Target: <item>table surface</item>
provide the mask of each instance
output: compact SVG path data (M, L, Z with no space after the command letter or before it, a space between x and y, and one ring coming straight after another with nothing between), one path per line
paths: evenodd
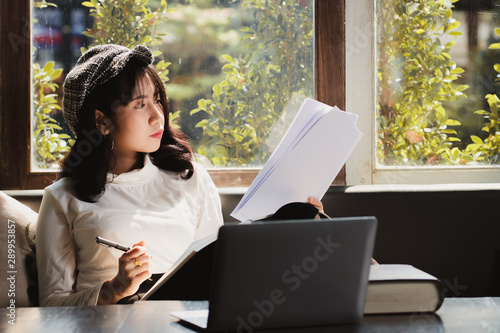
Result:
M208 302L182 301L148 301L127 305L118 305L87 307L68 307L0 309L0 332L135 332L194 332L183 325L168 313L175 310L195 309L206 308ZM354 325L342 325L323 327L277 330L282 333L347 332L462 332L500 332L500 297L486 297L484 298L446 298L440 309L435 313L387 315L375 315L365 316L360 324Z

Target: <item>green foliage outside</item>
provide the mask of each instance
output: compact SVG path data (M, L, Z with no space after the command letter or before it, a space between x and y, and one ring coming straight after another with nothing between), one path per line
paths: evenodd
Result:
M170 11L167 7L166 0L162 0L158 8L154 10L148 6L148 0L124 0L118 1L100 0L82 1L83 6L90 8L90 14L94 19L93 27L82 33L86 36L92 38L93 42L86 48L81 49L82 55L89 48L96 45L111 44L118 44L129 48L133 48L137 45L143 45L154 49L153 54L155 58L162 59L154 65L165 86L168 81L169 67L171 63L164 61L162 52L153 48L161 43L162 39L166 34L157 32L157 23L167 19L166 14ZM175 118L178 118L179 113L172 113L170 119L175 127Z
M228 63L221 69L225 76L224 80L214 84L212 99L199 99L197 108L191 114L204 111L203 119L195 126L203 128L203 137L197 148L199 154L207 156L215 166L239 166L262 162L270 152L263 146L272 127L281 114L292 93L311 95L313 90L310 86L313 73L307 65L312 60L313 27L312 12L301 0L297 3L285 3L281 1L250 1L246 0L240 6L252 10L256 23L241 30L246 34L243 41L247 45L248 53L236 59L228 55L222 56ZM108 43L120 44L129 47L139 44L150 46L158 45L163 35L150 28L156 22L166 18L166 4L163 0L157 10L152 10L146 6L148 0L134 1L123 1L118 8L113 2L101 0L83 1L84 6L91 8L91 14L95 19L94 27L83 34L94 39L93 45ZM156 66L165 83L168 81L168 64L162 60ZM173 118L179 118L179 111L172 113ZM155 57L161 56L161 51L155 51Z
M482 129L482 130L489 135L483 140L477 136L471 136L473 143L467 146L467 153L474 158L475 161L480 161L492 164L499 162L500 148L500 126L498 113L500 106L500 98L495 94L489 94L485 96L489 105L490 111L482 110L475 111L475 113L481 115L487 121ZM500 43L492 43L489 48L495 50L500 50ZM493 66L495 71L500 74L500 64L497 63ZM496 28L495 33L500 37L500 28ZM497 73L497 82L500 82L500 77Z
M455 30L461 24L452 18L452 7L445 1L418 0L420 1L379 1L380 14L379 21L381 28L379 46L381 52L378 64L379 94L378 115L378 161L387 165L421 165L447 162L454 163L453 143L459 140L455 136L456 132L453 128L460 125L459 121L449 118L449 114L442 103L466 97L463 93L468 87L464 85L458 86L453 82L465 71L456 65L449 54L450 49L456 42L449 42L443 45L440 40L447 35L456 36L462 33Z
M61 133L62 128L58 125L58 121L52 116L54 111L62 109L58 103L58 95L56 91L59 86L55 81L62 75L62 69L55 69L53 61L47 63L42 67L36 63L32 64L34 124L33 125L33 157L38 168L50 169L57 166L57 162L60 161L69 150L72 143L74 142L68 134ZM44 1L34 1L34 7L40 9L57 6L54 4ZM33 49L34 54L37 49Z
M162 0L161 4L157 10L153 10L147 6L148 0L124 0L118 1L100 0L83 1L82 5L90 9L90 14L94 19L93 27L82 33L94 40L89 46L89 48L96 45L108 44L112 43L132 48L138 45L144 45L150 47L160 44L162 36L167 35L156 31L156 24L158 20L166 19L167 7L166 1ZM161 51L155 51L154 56L161 56ZM88 49L82 48L82 54Z
M241 10L238 3L226 0L232 4L225 4L221 1L198 1L187 3L181 0L176 1L172 0L168 5L172 10L167 19L159 23L159 30L169 32L163 44L157 47L163 52L165 59L169 59L172 63L169 67L169 75L170 79L167 85L171 111L180 111L178 122L182 130L191 140L192 146L196 146L203 134L202 128L194 126L206 115L202 112L190 116L190 110L197 107L198 100L211 97L212 88L214 84L221 81L225 76L221 69L223 60L222 55L227 54L237 55L241 53L240 42L243 34L239 28L243 26L249 26L253 16L248 10Z
M156 33L156 21L166 19L167 5L165 0L161 0L159 7L155 11L146 6L148 0L121 0L121 2L101 0L82 1L83 6L90 8L90 14L94 19L93 27L83 34L93 39L93 43L89 47L102 44L114 43L131 48L139 44L151 47L159 44L164 34ZM62 74L62 69L53 69L54 62L49 62L43 67L35 63L33 67L33 77L35 120L34 134L35 156L37 167L48 168L56 167L59 162L69 150L71 145L74 141L69 135L58 132L62 130L53 116L53 111L62 109L58 103L58 95L54 93L59 86L54 81ZM155 66L164 84L168 81L168 67L170 63L160 60ZM56 3L34 2L35 8L41 9L49 7L56 7ZM154 51L154 56L162 58L162 51ZM178 117L178 113L171 113L172 120ZM87 50L83 47L82 54ZM45 94L48 90L52 94Z
M251 8L257 23L242 29L246 35L243 39L249 52L237 58L227 55L222 56L226 62L222 69L225 76L224 80L214 85L212 99L199 99L198 108L192 109L191 114L202 111L209 115L195 126L203 128L203 137L198 148L198 153L208 157L213 164L219 166L238 166L264 163L270 152L265 144L272 128L280 116L293 93L310 96L314 93L311 85L313 74L309 64L312 63L314 34L312 12L308 6L293 2L255 0L242 2L242 7Z
M461 35L456 29L461 24L452 17L453 4L458 1L407 0L409 1L379 1L379 48L381 52L378 61L378 136L377 157L379 162L385 165L404 166L474 164L478 162L495 163L498 158L499 133L498 126L498 96L490 94L486 96L491 111L475 111L489 121L482 130L489 133L489 137L484 140L475 135L470 136L470 143L463 150L458 147L459 139L456 131L462 124L458 120L451 118L450 111L445 108L446 103L467 98L464 93L469 86L455 83L465 71L456 65L449 53L455 42L441 43L442 40ZM496 43L489 48L499 48ZM500 70L500 65L495 65L495 70Z
M54 93L59 85L53 82L62 74L62 69L53 69L54 61L46 63L44 67L40 67L40 65L35 63L32 67L34 96L33 100L34 116L34 153L38 167L48 168L52 168L55 163L62 159L69 150L73 141L69 135L60 132L62 129L51 115L53 111L62 109L58 103L58 94Z
M474 112L484 118L483 138L473 134L465 150L458 147L457 129L462 125L447 108L447 103L468 98L464 93L468 87L457 83L464 72L451 58L449 53L455 42L440 42L460 34L456 29L460 23L452 18L452 4L458 1L432 0L385 1L379 0L379 46L383 51L378 58L378 161L386 165L416 165L474 163L498 163L500 135L498 119L499 97L493 93L486 96L490 111L481 110ZM239 19L244 19L244 27L238 33L238 43L246 46L247 52L234 52L217 55L223 62L222 68L202 83L213 87L211 96L196 97L196 90L192 83L183 86L191 88L189 95L197 101L189 114L182 115L195 119L202 135L195 148L199 154L207 156L214 166L241 166L263 164L270 153L266 140L273 126L281 115L292 94L314 96L313 75L310 65L313 61L314 26L310 1L241 0L239 5L246 11ZM164 46L160 45L166 34L158 33L167 21L167 13L175 14L167 5L166 0L158 0L149 5L147 0L123 0L118 7L115 0L89 0L81 3L89 9L94 21L93 27L83 33L94 40L90 46L108 43L120 44L131 48L140 43L155 49L156 68L167 88L170 62L165 61ZM33 67L35 115L35 154L40 165L49 166L62 158L72 142L69 136L60 133L61 129L51 115L60 108L56 91L59 85L53 81L61 74L51 62L42 67L37 64ZM222 37L217 27L222 20L207 23L202 39L212 36ZM182 15L193 14L190 0L177 12L182 26ZM191 41L182 41L206 56L207 48ZM171 113L171 123L179 128L182 118L179 111ZM182 84L172 84L172 95L180 95ZM53 5L44 1L35 3L38 9ZM500 45L494 42L489 49L499 49ZM495 64L494 70L500 73L500 64ZM183 79L182 73L173 79ZM204 59L194 59L195 64Z

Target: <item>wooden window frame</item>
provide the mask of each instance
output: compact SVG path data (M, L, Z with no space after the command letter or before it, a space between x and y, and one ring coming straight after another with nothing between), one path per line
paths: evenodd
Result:
M31 57L31 0L0 0L0 76L0 190L18 189L16 190L41 189L52 183L55 178L55 172L32 172L30 167L31 159ZM315 77L316 99L330 105L335 105L345 110L345 51L344 34L345 0L315 0ZM260 169L254 168L232 168L230 169L210 169L209 171L217 187L249 186ZM344 167L335 180L333 185L345 185L346 176Z
M378 163L376 158L377 140L376 103L377 84L376 77L377 69L376 34L376 9L374 0L351 0L345 5L346 25L346 56L345 60L346 72L346 111L360 115L356 125L364 135L349 158L346 168L347 172L346 181L347 185L373 185L404 184L408 185L451 184L489 184L494 187L493 183L500 183L500 165L424 166L419 167L393 166L385 166Z

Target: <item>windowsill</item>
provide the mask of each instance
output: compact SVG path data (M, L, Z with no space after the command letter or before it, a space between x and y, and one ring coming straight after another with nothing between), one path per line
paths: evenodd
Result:
M43 196L44 190L42 189L38 189L40 190L0 190L4 193L12 197L16 197L20 198L25 197L23 198L32 197L39 197Z
M454 184L393 184L371 185L334 186L329 187L328 193L371 193L394 192L453 192L476 191L500 191L500 183L467 183L461 184L458 183ZM218 188L220 194L227 195L244 195L249 187L227 187L225 188Z
M496 191L500 190L500 183L457 183L453 184L392 184L370 185L336 186L330 187L329 192L360 193L371 193L394 192L454 192L477 191Z
M416 185L400 184L368 185L336 186L331 186L328 191L331 193L372 193L395 192L453 192L476 191L500 191L500 183L487 183L483 184L477 183L468 183L464 184L429 184L425 185L417 184ZM44 190L7 190L1 191L10 196L20 198L25 197L39 197L43 196ZM220 195L244 195L248 189L248 187L222 187L217 189Z

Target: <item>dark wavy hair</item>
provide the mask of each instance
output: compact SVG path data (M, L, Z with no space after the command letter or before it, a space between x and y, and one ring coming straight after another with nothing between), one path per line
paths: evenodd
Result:
M112 141L108 136L103 136L96 126L95 110L99 110L112 120L116 127L116 106L120 105L125 106L131 101L135 89L143 89L139 85L143 78L148 77L154 83L156 97L160 99L160 103L163 109L165 118L164 130L159 150L149 154L153 164L162 169L180 173L183 179L190 179L194 172L194 168L191 162L192 156L192 151L183 133L170 126L168 101L163 83L153 67L137 60L131 59L121 72L116 76L93 90L86 98L78 116L79 128L74 145L63 161L59 178L69 177L73 179L75 191L79 199L89 202L97 202L104 192L108 173L114 166L116 161L112 152Z

